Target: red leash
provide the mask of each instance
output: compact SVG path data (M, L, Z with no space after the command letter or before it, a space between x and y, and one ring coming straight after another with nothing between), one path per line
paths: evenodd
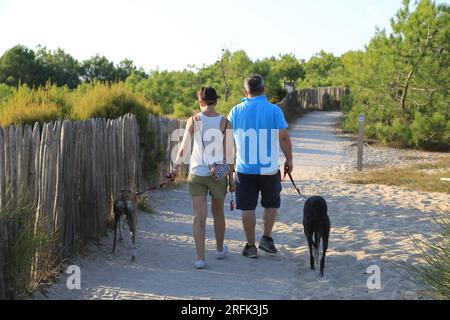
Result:
M138 196L148 192L153 191L157 189L160 189L169 183L162 183L162 184L155 186L152 187L144 191L136 192L137 197Z
M171 180L168 182L167 181L158 185L152 187L144 191L136 192L137 197L138 196L148 192L154 191L154 190L163 188L164 186L169 184L170 183L174 181L174 178L173 180L172 176L167 175L166 178Z

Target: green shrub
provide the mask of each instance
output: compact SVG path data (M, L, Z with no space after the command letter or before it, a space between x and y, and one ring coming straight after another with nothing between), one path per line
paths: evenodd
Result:
M414 115L414 119L411 125L411 131L412 135L411 140L411 144L416 147L422 146L429 147L433 146L442 147L449 143L450 133L450 128L449 124L450 120L447 120L443 114L436 112L429 116L423 114L417 111Z
M7 257L5 270L10 281L12 281L10 295L13 298L19 297L30 292L43 281L47 280L56 275L58 270L55 257L51 255L43 254L43 252L48 252L55 239L35 225L34 220L35 207L32 200L27 194L21 193L15 198L11 198L10 189L8 187L6 194L6 203L0 210L0 219L18 227L20 231L16 236L11 238L10 247ZM41 252L37 266L34 260L38 252ZM31 272L33 264L35 268L35 272Z
M135 95L131 90L122 83L111 84L95 83L90 86L84 85L77 90L77 98L74 107L74 114L75 118L84 120L92 118L101 118L114 119L124 115L124 114L131 113L135 115L139 125L140 141L141 147L144 151L143 171L146 179L151 180L157 171L160 160L161 162L162 146L156 145L155 139L156 135L148 126L148 114L161 115L162 111L159 107L150 103L143 98Z
M14 90L7 100L3 103L3 107L0 112L0 122L2 125L21 124L27 124L32 125L36 122L42 123L70 117L72 110L72 92L66 87L59 88L48 83L46 85L37 89L31 89L23 85Z
M125 87L123 83L118 83L110 85L101 83L97 83L78 91L77 99L74 105L74 116L78 119L86 120L94 117L99 118L115 119L127 113L131 113L135 114L137 118L141 120L146 119L149 113L156 115L161 115L161 109L157 106L153 105L144 99L133 94L131 90Z
M2 83L0 83L0 108L2 105L2 103L4 103L14 91L14 88Z
M193 109L186 106L181 103L177 103L179 102L175 103L173 107L174 111L172 114L172 117L180 119L184 119L190 117L193 113Z

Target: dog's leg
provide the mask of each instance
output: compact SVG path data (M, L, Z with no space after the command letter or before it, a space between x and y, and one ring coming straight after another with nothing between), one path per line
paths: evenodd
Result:
M316 232L314 234L314 257L315 267L317 267L319 266L319 262L320 254L319 256L320 244L320 234Z
M136 245L135 241L136 237L136 228L135 219L133 213L131 213L127 215L127 218L130 230L130 233L132 240L133 255L131 259L131 261L135 261L137 252L136 251Z
M117 219L115 216L114 229L114 233L113 248L112 252L115 253L116 243L117 227L118 221L117 223Z
M307 240L309 249L310 257L310 266L311 270L315 270L314 262L313 251L313 240L312 235L310 235L305 232L305 233Z
M325 259L326 253L328 246L328 234L324 236L323 241L323 251L321 260L320 265L320 276L323 277L324 273Z
M119 242L123 241L123 216L122 214L119 218Z

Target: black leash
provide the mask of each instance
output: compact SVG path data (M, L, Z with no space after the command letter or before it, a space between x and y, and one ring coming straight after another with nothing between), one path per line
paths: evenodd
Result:
M296 185L291 174L292 173L288 173L288 175L294 187L297 191L298 193L303 199L307 200L308 198L303 195L300 190Z

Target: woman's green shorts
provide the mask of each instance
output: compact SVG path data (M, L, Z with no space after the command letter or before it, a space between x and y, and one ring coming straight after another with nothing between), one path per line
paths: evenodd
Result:
M192 197L199 196L207 196L209 191L209 193L214 200L222 200L226 197L228 182L228 176L219 181L215 181L209 176L197 176L189 173L188 180L188 189L189 193Z

